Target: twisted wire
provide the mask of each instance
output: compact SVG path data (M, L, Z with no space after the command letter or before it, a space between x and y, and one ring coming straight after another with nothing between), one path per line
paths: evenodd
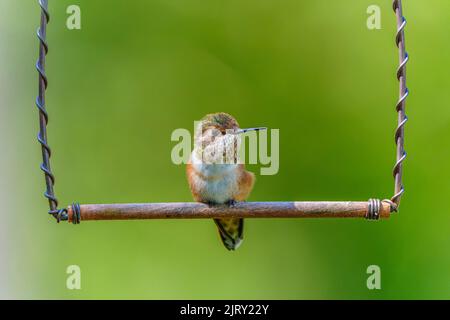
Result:
M368 202L368 209L366 217L366 219L371 220L378 220L380 217L380 211L382 207L382 201L381 201L378 199L369 199Z
M39 76L39 93L36 101L36 105L39 111L39 127L40 127L37 139L41 146L43 161L39 168L44 172L46 184L46 189L44 196L48 199L49 205L49 209L48 213L55 217L58 223L62 220L67 220L67 209L58 209L58 201L54 193L55 178L52 172L50 164L51 149L47 141L47 126L49 119L45 104L45 94L48 84L48 80L45 71L46 56L48 52L48 45L46 41L46 35L47 25L50 19L50 16L48 10L48 0L39 0L39 5L41 9L41 17L40 26L37 31L37 36L39 40L39 57L37 61L36 66Z
M81 208L79 203L73 203L71 207L72 209L72 223L75 224L80 224L81 218Z
M396 162L393 169L393 174L395 182L395 187L394 194L390 200L384 200L391 204L392 211L397 211L402 196L405 191L402 179L403 167L403 163L406 157L406 152L404 148L404 126L408 120L405 111L406 100L409 94L409 90L406 86L406 65L410 59L405 49L405 39L404 30L407 23L402 10L402 0L393 0L393 9L397 18L397 31L395 41L399 51L399 66L397 70L397 79L399 82L399 99L396 105L396 111L398 114L398 124L395 132L396 154Z

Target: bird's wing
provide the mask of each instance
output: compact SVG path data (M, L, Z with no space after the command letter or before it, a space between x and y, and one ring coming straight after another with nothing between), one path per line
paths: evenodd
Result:
M245 165L240 163L239 168L240 174L238 182L239 188L238 192L235 196L234 200L239 201L244 201L247 199L251 192L253 188L255 181L255 175L251 172L245 170Z
M195 180L196 179L198 178L195 170L192 164L190 163L189 162L186 166L186 172L187 178L191 192L195 201L202 202L201 195L199 191L196 187Z

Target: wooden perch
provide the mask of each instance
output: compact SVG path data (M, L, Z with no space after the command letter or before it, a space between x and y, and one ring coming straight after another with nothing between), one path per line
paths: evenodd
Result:
M369 213L370 201L363 202L241 202L231 206L222 205L220 206L210 206L200 203L153 203L131 204L101 204L79 205L79 220L83 221L96 220L123 220L146 219L190 219L213 218L231 217L252 218L367 218ZM379 218L388 218L391 212L389 203L383 202L379 202L380 205L378 213ZM68 206L68 221L73 223L74 215L74 206Z

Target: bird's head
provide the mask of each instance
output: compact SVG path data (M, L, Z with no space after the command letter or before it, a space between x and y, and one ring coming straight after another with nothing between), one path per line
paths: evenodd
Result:
M209 136L209 142L214 142L215 138L218 137L235 132L239 129L239 125L234 117L226 113L219 113L209 114L202 118L197 128L196 138L201 138L201 136Z
M241 141L240 134L249 131L266 129L264 128L258 128L240 129L238 123L234 117L226 113L220 112L218 113L208 114L202 119L196 129L195 138L195 149L198 158L202 159L208 163L219 164L217 163L224 164L237 163L238 157L237 155L239 150Z

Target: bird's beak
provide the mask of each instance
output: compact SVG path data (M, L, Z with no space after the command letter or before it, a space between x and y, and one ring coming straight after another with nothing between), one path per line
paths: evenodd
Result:
M233 134L240 134L245 133L251 131L256 131L265 130L268 128L264 127L257 127L253 128L250 128L238 129L233 132Z

